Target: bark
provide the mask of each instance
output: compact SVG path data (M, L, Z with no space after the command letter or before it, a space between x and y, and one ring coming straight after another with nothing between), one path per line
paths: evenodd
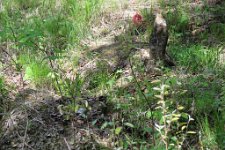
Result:
M174 66L175 64L171 61L169 56L167 54L166 49L169 35L166 21L161 14L162 13L157 13L156 12L155 17L154 25L152 33L150 37L149 43L150 49L149 54L150 52L150 58L146 63L146 68L148 72L154 70L155 67L157 62L160 61L166 66Z

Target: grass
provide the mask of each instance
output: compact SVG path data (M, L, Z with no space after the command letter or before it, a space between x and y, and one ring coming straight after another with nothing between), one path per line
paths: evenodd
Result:
M171 45L169 48L174 59L177 63L177 64L186 68L187 68L187 70L197 71L199 72L209 70L217 67L218 63L218 59L219 49L217 48L211 47L207 47L202 45L196 44L191 45L191 44L186 45L182 44L178 45Z
M26 52L26 55L20 57L29 57L33 59L38 59L49 58L54 60L59 59L59 56L62 56L64 52L74 48L75 45L79 45L79 41L87 35L89 35L89 29L97 14L102 2L98 0L88 0L82 1L62 0L58 1L54 0L36 1L32 0L26 1L23 0L7 1L6 0L1 2L4 10L0 12L1 24L2 24L0 28L1 32L1 36L0 41L3 43L11 43L10 48L15 50L18 57ZM43 74L46 78L46 74L50 71L48 69L39 63L43 63L39 61L31 61L30 67L26 67L26 75L25 77L30 79L37 83L37 81L42 81ZM44 69L42 73L39 71L40 69ZM43 67L36 68L41 65Z
M46 84L48 83L50 79L47 78L49 78L48 75L49 75L51 70L50 69L47 65L40 62L33 62L31 63L27 66L25 70L25 74L24 78L25 80L29 80L33 82L37 85L39 84L40 85Z
M0 108L0 122L3 117L3 114L8 111L9 106L8 106L10 102L8 102L8 95L9 93L8 88L5 82L4 77L0 76L0 105L1 103ZM1 128L0 130L1 132Z
M210 126L209 122L207 118L204 118L200 124L202 126L201 130L202 134L200 138L202 138L201 141L204 148L205 149L218 149L218 144L216 140L216 135L214 131Z

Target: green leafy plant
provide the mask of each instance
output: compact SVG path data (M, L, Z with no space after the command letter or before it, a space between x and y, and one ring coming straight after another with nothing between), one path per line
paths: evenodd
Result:
M189 129L190 122L194 120L189 114L184 111L184 106L175 103L175 101L169 98L171 86L174 86L176 84L176 80L171 80L167 79L171 82L165 81L171 84L172 85L170 86L166 84L162 84L157 87L152 88L156 91L154 96L158 99L157 104L156 110L162 110L157 112L162 116L159 118L158 123L155 123L156 127L157 130L161 138L161 139L165 145L165 149L174 149L174 148L178 149L182 148L183 145L188 135L195 134L196 132ZM174 83L170 81L175 81L175 83Z
M77 73L74 79L65 78L65 79L62 78L59 83L60 83L60 87L62 88L63 94L64 95L72 98L76 98L74 99L81 97L82 88L84 83L84 79L78 74Z

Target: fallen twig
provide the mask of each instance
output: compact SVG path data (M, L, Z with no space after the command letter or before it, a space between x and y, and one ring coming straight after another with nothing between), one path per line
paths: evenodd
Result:
M68 150L72 150L71 149L65 137L64 136L64 141L67 146Z

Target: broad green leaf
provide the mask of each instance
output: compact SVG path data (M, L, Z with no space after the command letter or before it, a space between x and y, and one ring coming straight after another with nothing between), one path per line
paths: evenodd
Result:
M175 136L173 136L172 138L171 136L171 140L175 142L177 141L177 137Z
M172 114L172 116L180 118L178 117L181 117L181 114Z
M106 122L105 121L101 127L101 130L104 129L108 126L108 123Z
M147 111L146 116L148 119L152 116L152 115L151 111Z
M189 114L185 113L181 113L181 116L186 119L190 118L189 117Z
M161 100L156 103L158 104L163 104L164 102L165 101Z
M173 118L172 117L171 121L174 122L180 119L177 117Z
M187 131L188 134L196 134L196 132L194 131Z
M164 93L165 96L168 96L169 94L168 90L167 92L166 90Z
M153 129L149 127L147 127L143 129L145 130L143 131L150 133L154 130Z
M96 120L92 121L92 125L95 125L97 123L98 119L94 119Z
M89 105L87 100L85 100L85 107L87 108Z
M123 125L133 128L134 128L134 125L128 122Z
M161 91L161 89L157 87L154 87L153 90L160 91Z
M156 98L162 99L164 98L160 95L155 95Z
M155 80L151 81L152 84L156 83L160 83L162 81L160 80Z
M187 126L182 126L181 130L183 131L186 127Z
M119 135L122 130L122 127L117 127L115 130L115 134L118 135Z
M176 108L179 110L183 110L184 108L184 107L180 105Z
M161 86L162 89L166 89L170 88L170 86L165 84Z
M189 121L193 121L194 119L190 117L189 120Z

